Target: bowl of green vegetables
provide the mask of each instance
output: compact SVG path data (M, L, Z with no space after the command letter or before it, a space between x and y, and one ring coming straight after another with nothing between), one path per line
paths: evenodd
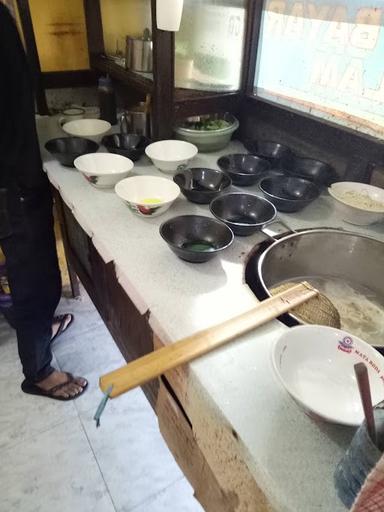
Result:
M214 114L189 117L179 124L175 129L176 137L181 140L189 142L197 146L200 152L211 152L220 150L224 148L228 145L233 133L239 128L239 121L232 115L227 113L225 114Z

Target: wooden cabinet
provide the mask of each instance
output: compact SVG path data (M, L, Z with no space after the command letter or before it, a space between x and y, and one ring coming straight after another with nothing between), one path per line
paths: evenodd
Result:
M88 236L75 219L71 211L62 200L58 192L54 191L57 211L62 230L65 249L68 263L71 269L77 274L124 357L127 362L153 351L153 334L148 322L148 313L141 314L121 286L116 277L114 262L105 263ZM154 408L157 398L158 382L154 381L142 388Z
M254 92L257 51L266 51L258 45L265 0L218 0L212 3L215 13L219 5L231 9L240 5L243 12L241 17L244 36L244 49L241 66L242 70L239 90L221 92L175 88L175 59L187 61L192 59L179 46L175 55L175 33L158 30L156 23L156 0L83 0L83 14L79 14L79 0L65 2L66 11L56 19L48 17L49 8L37 22L44 25L43 34L38 36L40 46L43 39L45 56L50 59L55 54L55 45L50 45L50 41L61 39L71 45L76 45L76 66L88 63L84 51L88 45L90 70L55 72L41 72L31 13L36 19L35 9L44 3L40 0L8 0L8 4L18 6L18 17L21 23L29 59L36 76L36 100L39 113L47 115L48 111L43 87L64 87L89 84L96 85L97 74L111 74L132 104L150 97L153 139L172 138L175 121L188 116L216 112L230 112L238 117L240 122L239 138L273 140L289 145L295 152L307 157L323 160L335 166L340 176L359 181L370 181L374 167L381 175L384 163L381 140L354 129L336 124L330 120L321 118L314 112L308 113L292 108L291 104L284 104L269 100ZM105 58L105 54L117 47L123 52L125 31L137 36L151 20L154 51L153 76L139 74L126 69L115 62ZM193 52L201 49L196 27L192 26ZM202 37L205 47L212 38L209 32L209 23L205 23ZM210 8L210 1L195 0L203 10ZM86 25L86 44L81 26L84 18ZM204 73L205 66L199 65L199 72ZM279 62L270 62L271 66L279 67ZM227 25L235 29L237 21ZM227 43L220 32L220 41ZM219 23L226 26L225 17Z
M220 92L175 88L175 33L158 30L156 23L156 0L147 0L144 4L145 8L150 9L150 16L140 12L141 24L150 18L152 22L153 52L153 78L126 69L112 60L106 58L106 53L111 50L111 40L116 39L117 43L122 40L121 27L117 27L114 37L107 33L104 26L106 6L109 0L84 0L87 25L88 41L91 67L98 72L107 73L120 82L129 90L134 90L136 94L141 93L144 99L147 93L151 96L151 110L154 139L172 138L174 121L191 115L218 112L227 112L238 113L240 109L241 92L245 87L245 73L243 73L239 91ZM125 7L121 6L121 15L126 17L129 6L137 0L130 0ZM133 17L135 14L135 5L131 5ZM249 27L247 23L246 32L248 38ZM248 68L245 61L243 68ZM245 59L249 55L245 51Z

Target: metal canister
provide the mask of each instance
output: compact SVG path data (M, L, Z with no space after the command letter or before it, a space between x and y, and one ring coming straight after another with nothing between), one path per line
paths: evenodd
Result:
M126 37L126 68L133 71L148 72L152 72L153 64L153 60L152 56L153 52L153 44L149 30L148 28L144 30L142 38L133 38L129 36Z
M149 115L147 111L147 106L145 102L141 102L140 104L132 108L131 110L123 112L120 117L120 129L121 133L134 133L139 135L150 136L150 122Z

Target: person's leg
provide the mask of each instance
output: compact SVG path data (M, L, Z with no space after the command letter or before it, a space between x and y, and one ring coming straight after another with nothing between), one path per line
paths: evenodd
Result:
M11 290L15 317L19 353L26 379L30 383L36 383L43 389L47 390L68 380L68 376L64 373L55 371L51 364L52 356L50 344L52 333L52 320L61 294L61 282L58 264L53 226L52 201L48 190L37 194L30 195L20 200L15 194L11 199L9 207L11 222L13 231L10 237L2 240L1 244L6 258L8 277ZM80 381L60 390L61 396L78 394L82 389Z
M51 200L48 193L44 191L39 198L37 194L23 200L16 193L10 197L9 208L12 231L12 235L1 242L6 257L8 277L11 290L15 317L19 353L26 379L35 382L42 380L54 371L51 365L52 356L50 347L51 327L52 319L60 297L61 284L53 232L52 207Z

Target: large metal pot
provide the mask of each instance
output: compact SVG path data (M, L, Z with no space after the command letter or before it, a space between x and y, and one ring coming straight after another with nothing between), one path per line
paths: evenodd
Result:
M328 296L340 312L343 328L364 339L375 346L384 346L384 243L366 236L336 229L314 229L287 235L276 241L266 249L257 261L252 262L260 283L267 295L271 296L270 289L283 282L296 282L304 279L315 285L323 293Z

